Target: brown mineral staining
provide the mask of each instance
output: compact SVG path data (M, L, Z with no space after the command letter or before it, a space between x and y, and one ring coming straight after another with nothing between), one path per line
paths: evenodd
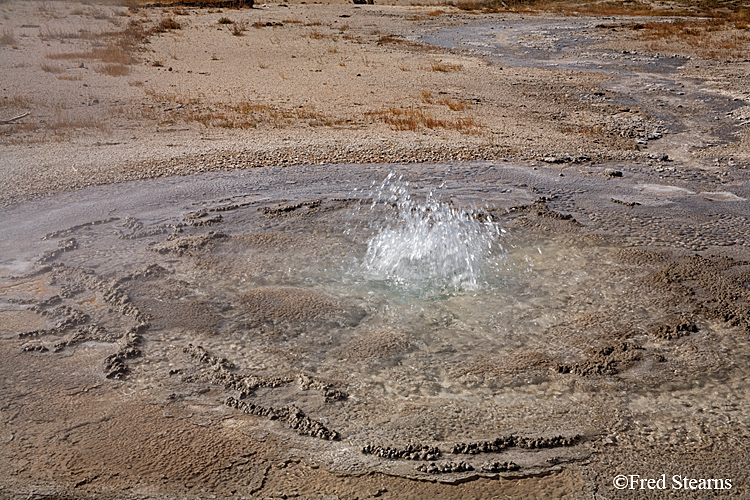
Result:
M225 402L226 405L240 410L248 414L266 417L272 420L279 420L286 423L289 427L300 434L315 437L326 440L339 440L340 436L338 432L328 429L321 423L311 419L301 410L293 406L277 408L270 407L266 407L249 403L230 397Z
M632 363L641 359L641 352L643 348L634 344L627 342L621 342L621 343L604 347L594 352L592 356L586 360L570 364L559 364L556 370L560 373L570 373L582 376L601 375L609 375L617 373L632 364Z
M453 454L468 454L491 453L497 453L509 448L538 449L575 446L584 440L579 434L571 437L558 436L547 438L532 438L513 435L499 437L492 441L486 441L466 444L460 443L454 445L451 452Z
M438 463L422 464L417 466L415 470L430 474L447 474L474 471L474 467L466 462L463 461L459 462L450 462Z
M315 213L322 205L321 199L309 202L305 202L289 205L285 205L273 208L269 207L264 207L260 209L262 213L268 217L274 217L305 214L305 215Z
M104 370L107 378L120 379L128 375L129 371L128 365L126 364L125 360L141 356L142 354L141 345L143 341L143 334L147 329L149 325L144 323L128 331L123 338L124 343L116 353L109 356L104 360Z
M340 304L337 300L316 290L296 287L258 287L244 293L241 297L241 304L243 308L250 316L254 320L260 323L299 322L328 319L341 312Z
M439 448L434 446L409 444L402 448L382 447L369 444L362 447L362 453L388 459L418 460L427 461L433 461L441 457L442 453Z
M216 240L227 238L227 235L221 232L208 231L208 233L200 235L179 236L169 235L166 241L162 243L153 246L152 249L157 252L163 254L174 254L178 256L191 255L195 255L208 246L214 244Z
M202 347L190 344L182 350L199 363L207 365L207 369L201 372L196 379L222 386L227 390L234 390L239 392L241 398L246 397L259 387L277 387L291 383L294 379L290 377L263 377L248 375L244 375L234 372L234 364L225 358L216 357L210 354Z
M498 460L493 462L487 462L480 467L483 472L495 473L500 472L509 472L516 471L520 470L520 466L515 463L511 461L499 462Z
M662 325L652 331L652 335L663 340L672 340L689 335L698 331L698 327L693 321L683 318L679 318L671 323Z
M343 359L354 360L385 359L401 355L410 350L411 345L411 341L402 334L391 331L377 331L367 331L347 342L335 351L337 355Z

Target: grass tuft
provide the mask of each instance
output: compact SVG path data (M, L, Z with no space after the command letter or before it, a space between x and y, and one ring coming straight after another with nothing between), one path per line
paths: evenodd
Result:
M180 29L181 27L180 23L171 17L166 17L161 20L152 30L153 33L161 33L165 32L169 30L173 30Z
M16 39L13 30L5 29L0 37L0 45L13 45L16 43Z
M136 60L131 53L127 51L121 46L114 44L110 44L102 48L95 48L88 52L69 52L48 54L46 57L53 60L88 59L97 60L104 63L115 64L133 64Z
M231 27L231 32L233 36L243 36L247 28L247 24L245 20L241 20L234 22L232 28Z
M437 129L439 128L458 131L464 133L477 133L477 130L480 125L472 118L458 118L451 120L440 119L419 109L407 108L408 109L392 107L384 110L372 111L365 113L369 116L373 116L390 125L397 130L405 130L414 131L424 129Z
M265 125L281 128L295 125L301 121L305 122L310 126L334 126L344 124L345 120L324 115L310 106L283 108L263 103L251 102L243 102L236 104L222 104L206 106L198 99L176 95L157 94L152 90L146 89L146 94L160 102L170 102L183 105L178 114L172 113L168 116L159 114L158 110L147 108L143 110L143 116L150 119L156 119L163 123L178 121L199 123L208 128L213 127L235 129L248 129L261 127Z
M97 72L110 76L124 76L130 73L130 66L123 64L105 64L96 69Z
M438 62L433 62L431 65L430 70L434 72L446 72L459 71L463 69L463 65Z
M56 65L52 65L47 63L41 63L41 68L44 72L56 74L64 73L65 71L64 69Z

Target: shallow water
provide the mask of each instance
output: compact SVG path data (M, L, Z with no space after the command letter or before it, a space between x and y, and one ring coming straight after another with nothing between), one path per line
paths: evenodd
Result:
M23 352L21 356L48 356L52 368L77 351L116 353L143 314L147 319L139 355L128 359L123 381L107 380L100 366L88 367L85 376L166 405L183 405L193 418L205 423L231 411L221 401L237 394L210 378L211 371L182 352L189 343L234 363L233 373L287 380L279 385L254 388L246 400L267 407L294 406L343 435L339 445L301 436L292 442L335 467L351 470L380 466L380 459L363 457L355 450L367 443L401 446L408 442L439 444L482 440L513 432L528 436L594 434L631 425L646 401L657 399L679 414L673 391L692 391L692 397L711 406L720 392L736 402L750 347L730 326L698 319L699 332L669 343L652 336L653 329L693 309L684 299L671 297L646 279L663 265L622 251L646 246L678 253L692 246L743 254L748 228L745 203L734 198L747 196L747 183L733 185L725 201L706 200L697 185L681 189L648 176L612 180L596 173L567 175L504 164L475 164L359 167L353 179L351 165L239 171L94 188L11 207L0 222L0 231L10 236L0 243L0 313L10 321L29 316L48 328L41 335L19 338L17 328L4 330L2 341L50 349L46 352ZM429 265L406 263L416 280L403 281L404 273L380 275L367 254L386 232L408 241L413 229L426 221L426 234L442 225L448 246L427 242ZM424 274L468 232L478 239L476 268L449 271L437 281ZM379 187L391 170L408 182L409 203L377 203ZM83 323L103 330L49 329L72 312L56 309L62 304L89 316ZM596 353L624 343L640 350L636 358L620 352L614 364ZM326 385L347 393L347 399L327 403L316 388ZM292 438L295 433L273 420L264 429ZM413 245L385 245L384 251L410 255ZM734 418L747 418L746 405L737 404ZM697 221L713 230L690 235ZM125 293L136 310L125 308L117 293ZM614 197L641 203L632 207L609 201ZM669 433L654 423L658 439L669 440ZM690 433L704 416L691 413ZM417 214L422 207L445 218ZM698 351L679 347L697 341ZM554 451L562 455L579 453L575 449ZM531 454L520 458L538 466Z
M422 42L482 58L502 67L542 68L605 73L612 76L601 85L601 89L575 96L585 102L606 103L638 108L647 112L651 119L641 123L645 129L637 138L641 145L651 144L671 157L690 161L692 157L687 150L689 146L699 148L736 141L742 132L739 121L731 118L732 111L746 105L745 96L720 94L700 80L683 76L682 71L694 63L691 58L677 54L641 53L604 48L609 39L608 30L612 27L629 26L629 22L587 17L565 17L552 19L534 16L523 16L514 20L502 20L493 23L436 30L419 37ZM630 23L643 22L637 18L631 18Z

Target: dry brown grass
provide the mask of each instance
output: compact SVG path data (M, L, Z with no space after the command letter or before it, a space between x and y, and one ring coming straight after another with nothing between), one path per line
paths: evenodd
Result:
M414 131L424 129L445 129L458 131L464 133L478 133L481 126L475 119L470 117L447 120L438 118L420 109L391 107L387 109L367 112L367 115L377 118L390 125L396 130L405 130Z
M45 128L57 133L86 129L101 128L104 124L100 121L90 116L76 115L64 112L58 114L53 119L48 121Z
M438 52L437 48L429 45L402 38L392 34L379 36L377 43L379 45L383 45L390 44L394 45L417 52ZM358 43L362 43L362 40L348 34L344 34L343 37L346 40L357 40Z
M107 64L118 64L127 65L137 62L136 54L142 50L147 38L155 31L144 28L143 22L131 21L123 31L94 34L87 32L80 32L82 38L86 37L90 39L95 39L106 36L111 39L106 45L95 47L86 52L67 52L48 54L47 58L52 59L95 60ZM47 31L52 37L58 34ZM66 33L58 33L62 35L69 35Z
M87 40L92 40L109 36L115 36L117 32L105 32L95 33L86 29L82 29L75 31L63 31L58 29L54 29L47 27L40 29L39 38L45 41L54 40L68 40L72 39Z
M429 104L438 104L445 105L452 111L463 111L469 109L472 107L470 103L464 100L447 97L441 97L436 99L432 93L428 91L423 91L419 96L422 102Z
M326 34L314 29L310 31L301 36L316 40L331 39L336 39L335 35L330 34Z
M115 44L110 44L102 48L95 48L88 52L68 52L48 54L46 57L54 60L98 60L99 62L111 64L133 64L136 60L133 55L120 46Z
M439 62L433 62L430 67L430 71L437 72L446 72L459 71L463 69L463 65Z
M171 17L167 17L161 19L159 23L150 31L153 33L162 33L171 30L181 29L181 24Z
M0 37L0 45L12 45L16 43L16 39L13 30L9 29L4 29L2 34Z
M41 66L42 71L49 73L57 74L64 73L65 71L66 70L56 65L52 65L47 63L42 63Z
M733 58L744 59L750 51L750 34L744 27L742 21L736 22L721 18L711 19L678 19L667 22L653 22L634 25L633 28L641 31L640 38L652 41L651 49L657 51L666 49L669 43L678 42L686 45L691 48L700 56L704 58Z
M60 75L56 78L59 80L70 81L78 81L82 80L82 76L80 74L76 75L70 75L64 74L66 75Z
M34 103L31 99L21 95L14 95L14 96L7 98L0 99L0 107L5 108L9 108L30 109Z
M379 45L390 44L394 44L399 45L408 43L408 41L404 39L394 35L386 35L380 36L376 43Z
M103 9L99 8L95 8L91 10L90 9L89 14L90 16L97 20L105 20L110 18L110 13Z
M439 100L439 103L447 106L452 111L461 111L471 109L471 105L467 101L449 98Z
M231 32L233 36L243 36L247 28L247 24L245 20L240 20L234 22L231 29Z
M145 108L142 112L143 117L156 120L163 124L175 123L179 121L186 123L199 123L208 128L251 129L267 126L272 126L278 128L290 127L303 122L310 126L326 126L330 127L345 124L346 120L331 117L317 111L314 107L308 106L283 108L264 103L250 102L244 102L236 104L229 104L221 103L210 105L205 104L201 100L182 95L170 95L157 93L151 89L147 89L146 94L151 96L155 102L170 103L169 107L162 111L156 108Z
M88 129L107 130L107 124L90 116L75 114L61 108L55 111L55 116L41 124L36 122L22 123L16 123L2 129L0 142L5 145L21 145L36 144L54 141L63 141L69 139L76 131Z
M130 74L130 66L123 64L114 64L105 64L95 69L98 72L104 74L108 76L124 76Z

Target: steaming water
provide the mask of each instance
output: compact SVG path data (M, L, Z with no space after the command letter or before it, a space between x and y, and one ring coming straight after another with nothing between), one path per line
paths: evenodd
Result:
M408 183L391 173L374 193L371 211L386 211L387 219L368 242L364 263L365 276L371 280L381 280L406 292L424 296L451 291L476 290L483 285L487 267L495 263L504 254L498 241L501 231L499 225L487 217L486 222L480 222L472 211L439 201L431 191L423 202L414 199L410 193Z

